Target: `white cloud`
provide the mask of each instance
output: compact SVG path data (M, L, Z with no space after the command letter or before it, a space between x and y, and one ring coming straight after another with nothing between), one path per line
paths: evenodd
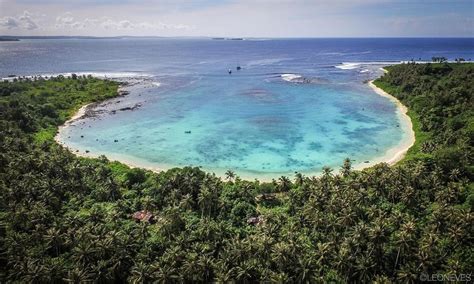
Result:
M180 24L171 24L159 22L136 22L129 20L120 20L116 21L110 18L103 18L101 22L99 21L102 28L109 30L156 30L174 29L177 30L190 30L194 28L194 27L186 25Z
M33 18L33 14L25 10L22 15L21 15L14 17L11 16L0 18L0 26L5 27L8 29L21 29L32 30L37 29L39 28L37 24Z
M56 17L55 29L73 30L96 29L98 28L109 31L138 30L163 30L167 29L186 30L193 29L193 27L180 24L167 24L159 22L158 23L150 22L135 22L127 19L115 20L109 17L93 18L86 18L82 20L76 19L71 12L67 12Z
M74 23L74 18L73 18L71 13L69 12L67 12L57 17L56 18L56 27L60 28L71 27Z
M11 17L5 17L0 19L0 26L6 27L6 28L10 29L18 27L19 25L18 21L15 18Z
M124 29L130 29L134 28L134 26L131 22L127 20L124 20L119 22L119 26Z

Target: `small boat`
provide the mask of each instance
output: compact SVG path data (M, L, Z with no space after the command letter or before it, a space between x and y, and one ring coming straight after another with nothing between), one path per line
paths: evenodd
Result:
M190 134L191 132L192 131L189 130L185 131L185 134Z
M241 70L242 69L241 66L237 66L236 68L237 70Z
M228 71L229 74L232 74L232 70L230 68Z

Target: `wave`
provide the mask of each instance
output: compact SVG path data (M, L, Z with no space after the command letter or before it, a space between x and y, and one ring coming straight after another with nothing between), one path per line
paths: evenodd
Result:
M359 52L321 52L316 55L358 55L369 54L373 52L371 51L363 51Z
M342 64L334 66L336 68L344 70L348 70L355 69L360 67L360 64L358 63L342 63Z
M365 71L367 66L382 66L398 64L403 64L412 63L421 64L432 63L432 61L424 60L412 61L408 61L404 60L406 61L382 61L360 62L344 62L338 65L332 66L339 69L346 70L360 69L364 68L363 70L360 71L360 73L365 73L370 71ZM454 63L456 61L447 61L450 63Z
M101 78L101 77L106 78L138 78L151 77L151 75L146 73L138 72L78 72L77 75L92 75L90 76Z
M325 84L329 83L329 80L325 78L313 77L305 77L301 75L297 74L294 74L289 73L285 74L282 74L278 76L283 80L291 83L304 84Z
M303 79L303 76L296 74L281 74L281 78L286 81L289 82L299 81Z
M335 65L334 67L339 69L346 70L351 70L361 68L364 66L377 65L390 65L402 63L404 62L400 61L374 61L372 62L344 62L338 65Z
M273 58L269 59L263 59L255 60L251 61L246 64L245 63L245 67L260 66L271 65L279 63L283 61L290 60L292 59L290 58Z

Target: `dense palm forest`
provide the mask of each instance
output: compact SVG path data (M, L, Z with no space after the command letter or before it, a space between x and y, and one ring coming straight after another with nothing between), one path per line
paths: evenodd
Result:
M54 142L55 129L85 103L116 96L118 83L86 77L20 80L0 83L0 268L0 282L225 282L229 281L248 282L260 281L291 282L417 282L433 275L456 276L472 273L474 267L473 212L474 203L472 150L474 135L474 64L403 64L387 68L389 72L375 82L408 105L418 140L404 161L392 167L383 163L362 171L352 171L349 158L337 169L325 168L321 177L282 177L271 183L242 180L229 170L225 180L195 168L174 169L161 173L129 168L116 162L110 162L104 157L97 159L78 158Z

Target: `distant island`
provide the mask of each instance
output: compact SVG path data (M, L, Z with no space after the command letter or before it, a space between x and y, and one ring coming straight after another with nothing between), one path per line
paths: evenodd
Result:
M18 38L10 37L0 37L0 41L20 41Z
M156 36L105 36L101 37L95 36L0 36L0 41L17 41L23 39L125 39L130 38L137 39L160 38L164 38L166 37Z

